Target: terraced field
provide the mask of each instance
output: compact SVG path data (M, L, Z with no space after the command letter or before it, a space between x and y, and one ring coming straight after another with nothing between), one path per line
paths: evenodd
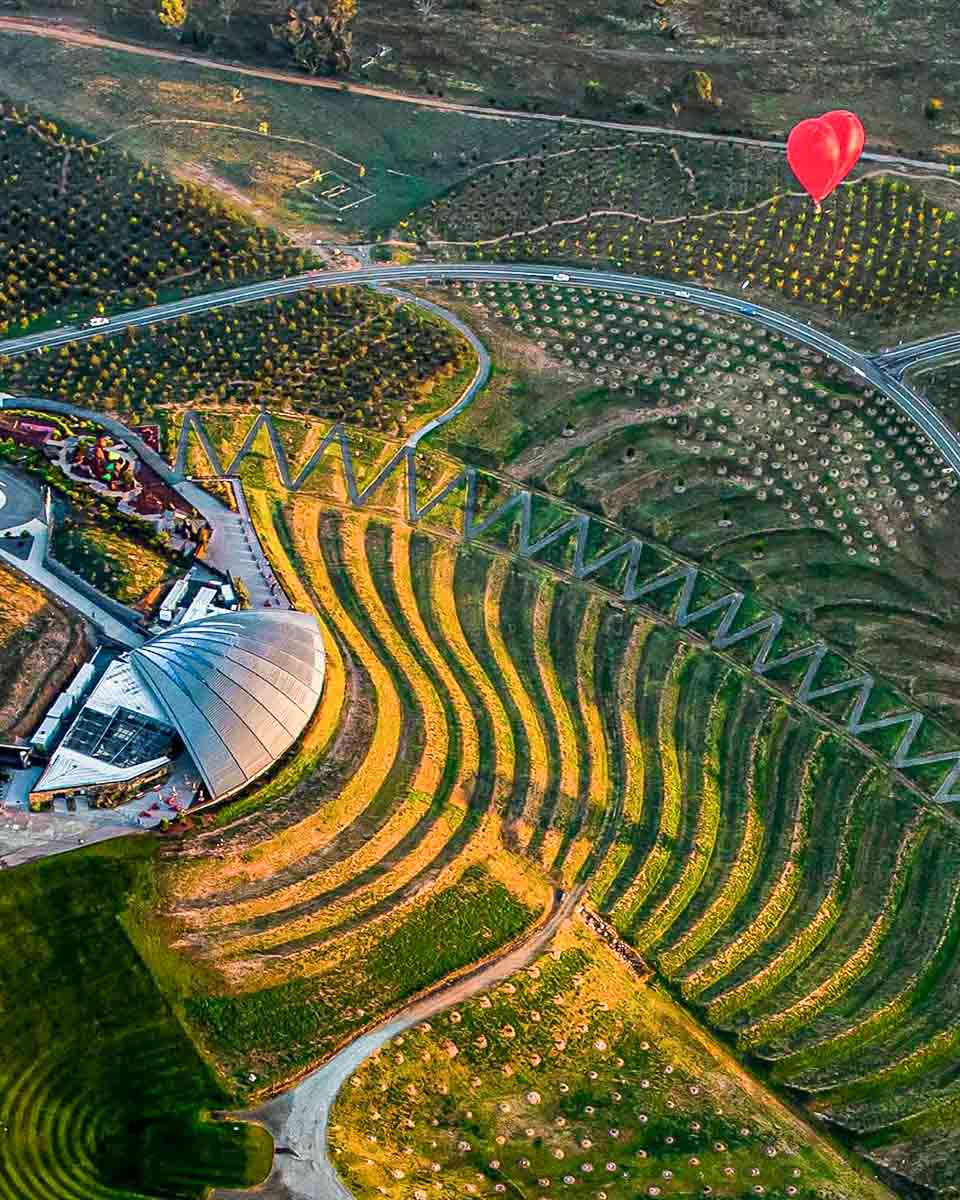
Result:
M910 688L915 699L957 716L960 696L955 687L960 630L952 601L957 542L957 480L928 441L891 402L835 363L747 320L683 303L552 285L458 283L442 289L444 301L474 323L501 363L491 390L444 432L450 450L467 461L487 463L711 566L808 623L832 644L845 648ZM949 370L921 377L922 383L951 377Z
M672 627L614 604L601 592L503 557L299 493L285 509L268 492L253 492L254 507L278 567L325 622L331 647L331 694L301 774L257 803L243 799L184 849L196 859L170 867L167 884L184 947L219 973L229 994L186 1005L204 1041L236 1071L250 1064L267 1079L318 1057L422 986L517 935L548 903L543 881L584 888L588 906L651 962L669 987L783 1083L881 1155L896 1144L896 1170L935 1183L952 1179L955 1168L913 1139L919 1114L932 1110L949 1129L956 1113L953 1071L960 1011L952 949L960 932L960 839L957 824L780 691L788 666L761 680ZM391 973L391 946L443 927L444 969L415 950L402 982ZM438 927L437 906L457 912ZM834 717L850 706L840 693Z

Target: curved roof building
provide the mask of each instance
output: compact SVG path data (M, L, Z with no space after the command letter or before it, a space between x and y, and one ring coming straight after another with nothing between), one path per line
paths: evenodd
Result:
M221 798L247 785L268 768L291 747L303 731L319 703L324 678L325 656L319 625L312 614L279 610L224 612L174 627L129 653L131 671L179 735L199 771L211 798Z

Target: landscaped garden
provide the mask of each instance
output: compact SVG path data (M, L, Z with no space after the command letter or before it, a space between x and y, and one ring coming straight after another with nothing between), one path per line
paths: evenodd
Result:
M119 509L113 500L97 493L50 460L38 444L18 444L10 438L0 438L0 459L5 459L50 487L57 498L51 546L54 557L95 587L124 604L135 604L185 565L183 557L172 549L168 536L147 520ZM65 425L57 432L66 437L88 424L83 422L77 426Z
M161 545L152 545L149 526L139 540L128 530L113 530L99 523L78 522L71 518L64 518L55 524L51 545L52 553L57 560L104 593L127 605L136 604L184 567L184 561Z

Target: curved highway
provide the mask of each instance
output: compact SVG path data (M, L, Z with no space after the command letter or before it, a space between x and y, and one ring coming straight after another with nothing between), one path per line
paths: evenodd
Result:
M781 333L836 360L884 394L913 420L940 452L949 466L960 476L960 438L929 401L902 380L896 366L889 368L891 351L877 356L866 355L814 327L761 305L701 286L615 272L570 268L564 271L540 264L435 263L406 266L366 267L350 271L330 272L318 271L214 292L111 316L102 327L65 327L0 342L0 354L17 355L51 349L226 306L254 302L314 288L362 284L374 286L430 280L557 282L573 287L587 287L633 295L650 295L697 304L708 309L740 315ZM430 430L424 429L414 436L418 440Z

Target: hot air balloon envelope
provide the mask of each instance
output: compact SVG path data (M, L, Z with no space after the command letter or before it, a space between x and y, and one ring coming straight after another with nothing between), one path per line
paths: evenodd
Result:
M863 125L855 114L846 110L835 110L822 115L821 120L829 124L837 135L840 144L841 156L837 176L834 182L834 187L844 180L859 159L863 150L865 135Z
M846 110L834 110L820 117L801 121L790 133L787 144L787 158L792 171L817 204L830 194L849 173L861 155L864 143L864 132L862 124L855 114Z

